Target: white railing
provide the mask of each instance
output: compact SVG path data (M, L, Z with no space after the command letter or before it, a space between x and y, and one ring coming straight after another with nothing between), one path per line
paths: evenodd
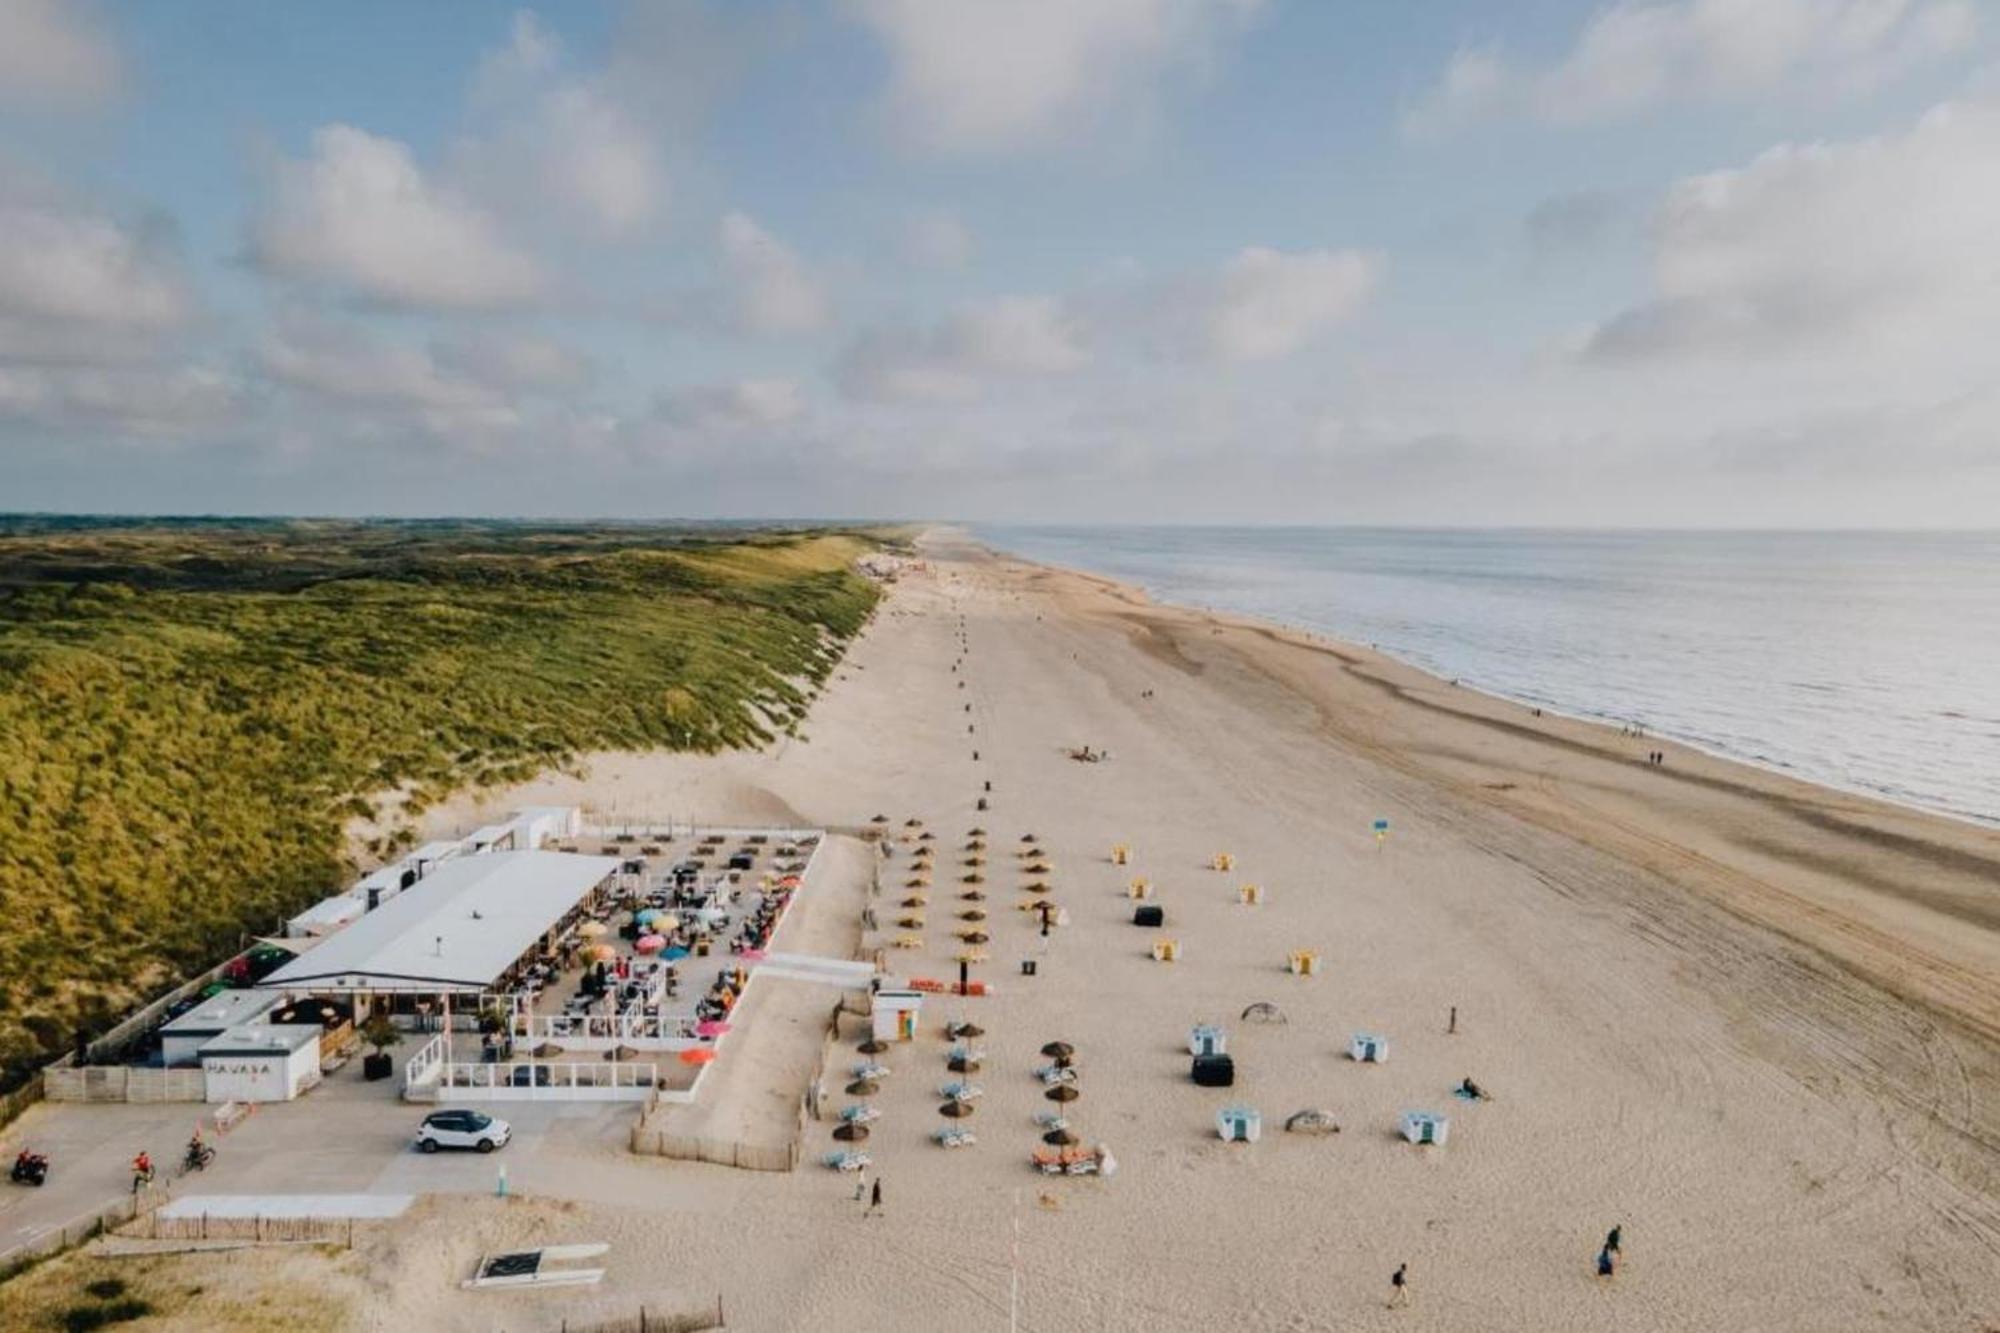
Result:
M574 1050L608 1050L624 1044L635 1049L677 1052L705 1044L691 1032L695 1020L678 1016L652 1017L641 1015L567 1015L532 1015L516 1021L516 1043L534 1045L546 1041Z
M516 1061L512 1062L449 1062L443 1065L437 1088L438 1100L595 1100L644 1101L650 1096L659 1080L658 1066L647 1062L596 1062Z
M427 1085L438 1077L440 1067L444 1064L445 1048L445 1034L439 1033L426 1042L406 1063L404 1077L406 1094Z

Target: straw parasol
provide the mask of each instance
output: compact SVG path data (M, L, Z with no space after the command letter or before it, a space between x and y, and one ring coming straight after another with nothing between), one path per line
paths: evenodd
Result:
M594 939L608 933L609 927L600 921L593 920L584 922L579 928L579 934L588 939Z
M991 938L987 933L977 930L965 930L957 933L957 937L965 943L974 945L988 943Z
M946 1066L950 1072L959 1073L978 1073L981 1069L982 1063L979 1059L957 1056L949 1058Z
M1074 1048L1071 1044L1061 1041L1051 1041L1039 1049L1042 1055L1053 1058L1058 1057L1072 1057L1075 1053Z
M551 1042L545 1042L533 1048L532 1055L538 1059L548 1059L564 1054L563 1048Z
M885 1052L889 1049L889 1044L873 1037L859 1043L856 1049L860 1052L866 1054L877 1054Z
M927 905L927 898L922 895L913 895L902 900L900 905L906 908L917 908Z
M1081 1094L1072 1084L1064 1083L1048 1089L1045 1093L1045 1099L1061 1103L1068 1103L1077 1100Z
M962 877L962 882L969 884L977 884L985 882L985 876L976 870Z
M1038 860L1024 867L1024 873L1039 875L1051 874L1051 866L1044 861Z
M971 908L959 913L959 919L971 922L977 922L986 920L987 914L983 909Z
M879 1086L876 1082L864 1079L852 1081L845 1089L846 1094L853 1096L870 1096L879 1092Z
M898 925L904 929L921 929L924 924L923 918L915 916L906 916L898 919Z
M969 840L963 847L963 851L974 853L983 852L988 846L983 839L976 837Z
M856 1142L865 1141L869 1136L869 1128L864 1124L852 1122L843 1122L832 1129L832 1137L837 1140L847 1142Z
M1080 1141L1079 1137L1073 1132L1066 1128L1057 1128L1043 1134L1043 1142L1052 1146L1065 1147L1072 1147L1077 1145Z
M870 821L872 824L883 825L889 823L889 818L884 814L876 813Z
M971 1116L975 1109L972 1103L958 1100L952 1100L944 1103L940 1108L940 1114L948 1118L959 1119Z
M964 857L963 864L968 867L979 867L986 864L986 858L978 853Z
M964 1037L980 1037L985 1035L985 1030L977 1025L969 1022L956 1022L946 1025L946 1035L953 1038Z
M968 836L974 838L984 837L987 831L982 827L975 826L968 831Z
M919 818L911 817L905 821L904 827L909 828L921 828L924 822Z
M964 892L959 895L961 900L968 901L977 902L985 900L986 896L981 890L975 888Z
M1025 844L1036 843L1037 837L1034 833L1030 832L1022 835L1020 841Z
M927 843L933 841L935 836L931 831L926 830L918 835L918 841Z

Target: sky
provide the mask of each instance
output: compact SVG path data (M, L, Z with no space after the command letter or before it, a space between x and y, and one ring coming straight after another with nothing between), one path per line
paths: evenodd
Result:
M232 0L0 0L0 511L1730 527L1990 527L2000 513L2000 0L743 0L246 4Z

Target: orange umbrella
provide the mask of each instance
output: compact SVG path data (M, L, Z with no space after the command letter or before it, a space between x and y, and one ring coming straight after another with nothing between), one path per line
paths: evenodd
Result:
M679 1060L683 1063L691 1065L700 1065L712 1062L716 1057L717 1052L713 1048L705 1047L697 1047L683 1050L679 1054Z

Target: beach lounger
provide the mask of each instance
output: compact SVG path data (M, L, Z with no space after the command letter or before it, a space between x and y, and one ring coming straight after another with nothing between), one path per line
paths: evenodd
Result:
M830 1153L821 1160L829 1168L844 1172L862 1170L872 1164L872 1159L864 1152L849 1150Z
M839 1117L843 1122L853 1124L865 1124L881 1118L881 1112L873 1106L865 1103L843 1108Z
M983 1096L983 1087L966 1081L955 1081L941 1086L938 1091L938 1095L952 1100L969 1101Z
M934 1137L941 1147L955 1148L976 1144L977 1138L971 1129L960 1127L946 1127L935 1132Z
M1078 1073L1074 1066L1049 1065L1036 1070L1034 1075L1048 1086L1075 1082Z
M893 1072L886 1067L876 1063L864 1061L853 1065L851 1072L854 1079L861 1080L877 1080L887 1077Z

